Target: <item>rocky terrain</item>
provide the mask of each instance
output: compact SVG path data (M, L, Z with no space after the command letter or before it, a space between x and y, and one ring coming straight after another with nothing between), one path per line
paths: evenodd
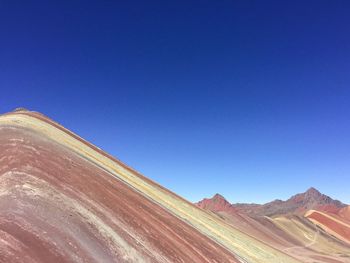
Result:
M303 193L297 194L285 201L277 200L262 205L254 204L231 204L222 196L217 194L210 198L206 198L196 204L199 207L216 215L232 226L281 251L297 258L301 262L316 263L314 262L345 263L350 262L350 246L349 239L350 235L349 214L349 207L339 201L333 199L321 193L313 187Z
M285 201L279 200L275 200L271 202L261 205L251 204L234 204L233 206L237 209L243 212L253 215L268 216L272 216L282 214L294 213L302 214L311 209L326 211L335 213L346 206L346 205L337 200L334 200L328 196L321 193L315 188L312 187L303 193L297 194Z
M257 239L231 225L211 212L203 210L140 174L126 165L40 113L33 112L21 109L0 116L0 262L6 263L19 262L27 263L36 262L203 262L295 263L300 261L295 257Z

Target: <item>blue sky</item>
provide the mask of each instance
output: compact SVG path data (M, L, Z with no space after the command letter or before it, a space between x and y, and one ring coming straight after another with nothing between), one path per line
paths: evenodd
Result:
M285 199L312 186L333 197L350 204L348 185L350 169L350 73L350 3L345 1L222 1L74 1L0 1L0 112L6 112L21 106L44 113L159 183L192 201L220 193L233 202L266 202L276 198Z

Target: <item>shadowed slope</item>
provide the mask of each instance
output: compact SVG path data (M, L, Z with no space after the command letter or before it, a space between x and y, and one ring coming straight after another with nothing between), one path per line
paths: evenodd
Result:
M1 152L1 182L0 186L1 214L1 258L6 258L5 262L18 261L28 262L53 260L61 262L86 260L92 262L102 258L104 262L116 261L147 262L237 262L236 257L242 262L258 263L263 262L298 262L297 260L266 245L231 227L221 220L203 211L128 167L42 115L31 112L21 111L0 116Z

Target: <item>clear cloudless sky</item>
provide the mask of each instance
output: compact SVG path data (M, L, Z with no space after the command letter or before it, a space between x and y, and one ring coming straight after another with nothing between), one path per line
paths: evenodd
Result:
M285 199L312 186L335 198L350 204L349 178L350 167L350 1L226 1L19 1L0 1L0 112L8 112L19 106L42 112L166 187L192 201L220 193L233 202L266 202L276 198Z

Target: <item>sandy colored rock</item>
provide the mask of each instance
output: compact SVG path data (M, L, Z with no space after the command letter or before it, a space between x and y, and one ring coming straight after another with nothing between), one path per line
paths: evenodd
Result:
M263 262L280 263L300 262L293 257L257 240L229 225L224 221L202 210L127 166L41 114L26 111L20 111L0 116L0 168L0 215L0 258L2 262L244 262L259 263Z

